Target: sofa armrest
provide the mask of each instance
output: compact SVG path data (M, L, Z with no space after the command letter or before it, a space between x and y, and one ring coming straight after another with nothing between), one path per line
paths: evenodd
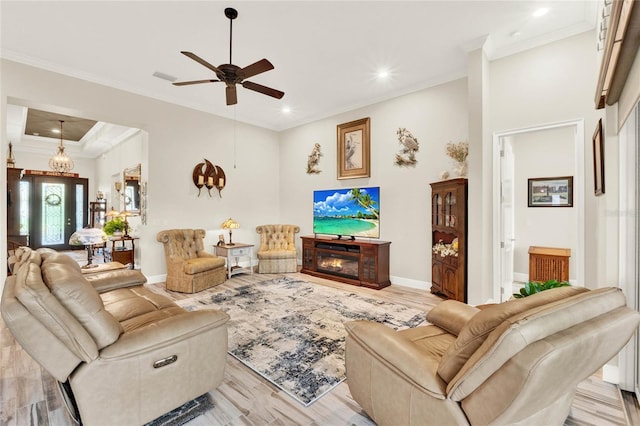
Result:
M427 315L427 321L443 329L449 333L458 336L461 330L464 326L480 309L454 300L447 300L442 302L432 309Z
M123 334L116 342L100 351L100 359L106 361L139 356L143 352L152 351L156 349L178 341L185 340L204 331L225 326L229 318L228 314L220 310L211 309L191 312L186 311L182 314L166 318L141 328ZM222 344L227 345L226 339Z
M147 280L145 276L141 272L137 270L122 269L120 270L107 271L93 274L88 274L84 276L95 289L98 293L102 293L120 288L136 286L145 284Z
M366 350L375 358L389 365L391 369L400 371L406 378L422 388L430 395L438 399L445 399L446 384L437 374L438 360L421 351L409 340L403 337L396 331L382 324L371 321L352 321L345 324L348 335L347 339L351 339Z

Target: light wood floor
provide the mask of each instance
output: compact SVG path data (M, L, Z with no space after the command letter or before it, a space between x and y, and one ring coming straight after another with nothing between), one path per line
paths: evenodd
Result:
M307 425L311 426L332 425L375 426L351 397L345 381L309 407L305 407L256 374L229 355L224 380L219 388L209 392L215 407L187 424L191 426L207 425ZM55 380L34 362L15 341L5 325L0 320L0 425L73 425L72 421L66 412L55 386ZM617 387L593 376L581 384L566 425L630 425L629 417L623 408L622 398ZM398 286L392 286L379 291L356 287L300 274L301 278L318 284L346 290L427 311L440 302L440 299L424 291ZM211 293L221 291L249 282L255 282L275 277L267 274L244 274L233 277L221 285L205 291ZM191 296L166 291L163 284L152 284L151 288L176 300Z

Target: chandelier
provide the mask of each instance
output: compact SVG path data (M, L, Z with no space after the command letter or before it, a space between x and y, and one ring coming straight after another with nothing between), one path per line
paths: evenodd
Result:
M65 148L63 144L63 131L62 133L63 120L59 120L60 122L60 143L58 148L58 152L49 160L49 165L51 169L57 172L61 173L65 173L70 171L73 169L74 165L73 161L64 152Z

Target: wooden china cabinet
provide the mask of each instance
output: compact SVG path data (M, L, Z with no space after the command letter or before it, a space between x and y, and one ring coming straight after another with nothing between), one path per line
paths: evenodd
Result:
M467 246L467 204L468 184L466 178L457 178L449 180L431 183L432 192L431 197L432 231L431 239L432 253L432 283L431 292L450 299L467 303L467 262L466 258Z

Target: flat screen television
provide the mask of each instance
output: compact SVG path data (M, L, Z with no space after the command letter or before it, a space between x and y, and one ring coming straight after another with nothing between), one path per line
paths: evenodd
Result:
M365 188L352 188L329 190L316 190L313 194L313 226L314 234L336 235L339 239L347 236L352 239L359 237L380 238L380 208L379 187L367 187Z

